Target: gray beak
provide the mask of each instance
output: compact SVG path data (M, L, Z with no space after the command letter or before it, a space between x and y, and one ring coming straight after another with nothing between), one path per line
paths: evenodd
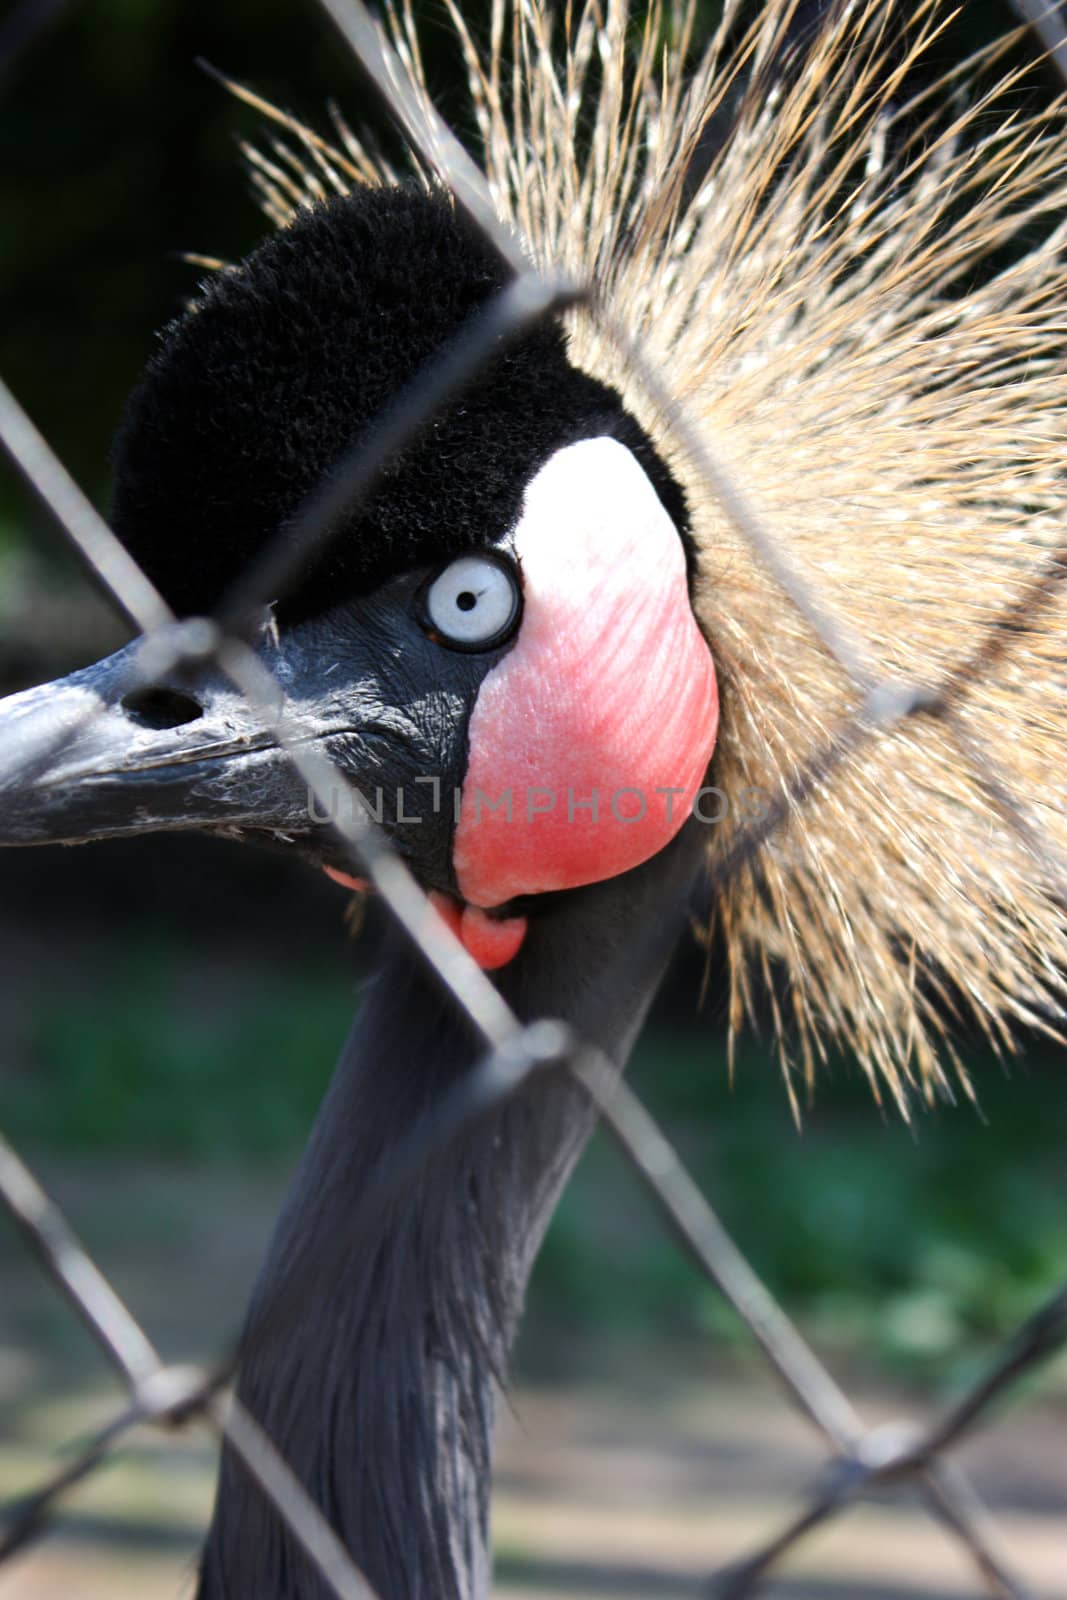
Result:
M144 641L135 641L113 655L70 676L0 700L0 845L82 841L168 829L201 828L224 831L253 827L259 832L306 833L309 827L307 790L276 742L238 693L214 668L194 677L153 679L148 687L139 666Z

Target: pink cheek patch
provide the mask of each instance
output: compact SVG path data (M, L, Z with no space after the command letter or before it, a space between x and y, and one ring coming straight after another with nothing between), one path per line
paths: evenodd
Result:
M634 455L616 440L598 437L559 451L530 483L514 541L524 580L524 615L516 644L483 681L470 721L470 753L454 847L454 864L461 895L473 907L495 907L516 896L565 889L613 877L656 855L684 824L715 746L719 699L711 655L692 615L680 537Z

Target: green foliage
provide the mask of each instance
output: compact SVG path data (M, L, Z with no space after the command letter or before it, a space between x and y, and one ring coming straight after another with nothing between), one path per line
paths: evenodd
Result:
M640 1049L630 1077L681 1150L690 1169L753 1264L824 1348L854 1351L907 1371L959 1369L1017 1323L1061 1282L1067 1251L1067 1215L1063 1207L1062 1153L1067 1137L1067 1083L1062 1056L1053 1052L1015 1064L1011 1077L990 1057L971 1062L983 1112L966 1102L918 1114L911 1129L890 1113L881 1120L855 1071L822 1085L802 1131L793 1127L776 1071L753 1050L741 1061L733 1090L709 1029L708 1043L687 1035L651 1036ZM742 1349L748 1342L732 1312L676 1250L663 1248L663 1230L648 1204L635 1202L633 1180L602 1134L591 1147L564 1200L539 1263L532 1300L541 1292L575 1333L594 1332L598 1326L638 1335L672 1329L681 1335L708 1331Z
M117 944L98 952L87 992L39 993L32 1003L27 1026L27 1064L0 1083L7 1130L17 1138L35 1140L61 1150L104 1154L236 1159L292 1158L307 1132L352 1016L353 995L339 975L289 969L282 983L265 974L224 966L220 978L167 940L150 941L133 949Z
M732 1089L712 1023L689 1032L654 1030L639 1051L630 1076L754 1265L826 1350L852 1351L915 1372L966 1363L1024 1316L1056 1283L1067 1255L1067 1215L1063 1206L1062 1151L1067 1144L1067 1080L1060 1055L1030 1056L1009 1075L989 1058L971 1062L984 1114L967 1103L918 1114L912 1128L876 1110L857 1071L840 1070L821 1085L803 1130L795 1129L776 1070L755 1048L742 1057ZM3 1124L16 1143L109 1158L162 1157L204 1162L292 1164L303 1143L355 1005L352 977L318 957L314 968L250 966L143 932L134 945L114 937L100 944L85 984L44 988L25 999L23 1065L0 1078ZM531 1299L535 1319L575 1337L707 1336L741 1350L748 1345L732 1314L673 1245L610 1140L597 1135L565 1197L537 1268Z

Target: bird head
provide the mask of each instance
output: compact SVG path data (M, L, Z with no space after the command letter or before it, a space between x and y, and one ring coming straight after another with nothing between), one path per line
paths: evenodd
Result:
M564 329L548 321L495 353L477 377L390 460L368 497L335 527L330 541L262 614L254 646L279 687L297 736L329 758L338 774L337 810L361 800L485 966L500 965L516 952L536 898L621 875L659 853L683 825L710 761L719 717L714 664L690 603L694 563L684 494L647 436L612 389L571 365ZM507 268L446 195L414 186L365 188L305 212L236 268L218 274L192 308L171 325L128 407L116 441L113 522L119 537L179 617L209 616L272 540L296 537L299 507L507 280ZM0 730L17 775L6 796L0 842L33 844L191 827L284 843L347 882L352 868L319 796L314 801L272 731L220 670L148 672L141 641L100 663L0 703ZM70 734L28 784L18 779L18 754L70 726Z

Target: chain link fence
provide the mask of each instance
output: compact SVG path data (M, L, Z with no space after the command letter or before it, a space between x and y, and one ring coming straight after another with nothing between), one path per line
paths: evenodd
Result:
M772 1569L799 1542L875 1489L908 1486L965 1550L984 1593L1024 1600L1032 1591L1002 1549L994 1523L952 1455L955 1446L986 1421L1002 1394L1067 1343L1067 1283L1022 1325L957 1402L922 1428L867 1428L851 1401L753 1271L659 1128L607 1060L550 1017L524 1026L437 915L405 866L361 807L333 804L342 774L305 744L283 705L280 688L248 644L250 623L325 544L336 521L370 493L387 462L504 342L579 304L598 321L726 513L849 677L859 706L776 796L759 821L739 830L719 860L714 887L723 887L806 800L864 746L904 721L944 723L995 808L1066 902L1067 869L984 752L975 751L957 715L972 682L1008 649L1019 626L1047 604L1067 575L1067 539L963 659L933 687L890 680L871 672L863 645L842 628L798 571L672 394L669 383L598 304L594 285L535 272L496 216L481 176L453 134L422 105L360 0L319 0L413 146L446 183L511 271L511 279L306 501L288 538L269 545L215 617L179 622L68 474L8 389L0 384L0 434L8 452L77 550L144 638L138 666L145 685L167 672L221 668L286 752L323 814L332 817L356 871L370 879L390 914L467 1015L485 1045L481 1062L441 1097L434 1116L399 1143L387 1170L373 1177L348 1228L292 1279L250 1333L255 1343L282 1336L301 1301L305 1272L333 1276L373 1233L382 1202L408 1192L426 1163L474 1120L512 1095L536 1072L571 1072L653 1200L672 1238L738 1313L793 1403L826 1443L828 1463L790 1519L763 1545L709 1578L708 1593L727 1600L758 1594ZM168 1366L14 1149L0 1140L0 1197L48 1278L88 1328L126 1388L126 1405L51 1477L7 1508L0 1523L0 1566L47 1531L67 1492L102 1465L132 1430L146 1423L173 1429L203 1419L225 1440L274 1505L329 1588L341 1600L374 1600L374 1590L281 1454L228 1388L250 1345L231 1351L210 1370ZM1 82L61 6L23 1L0 32ZM1053 11L1020 3L1059 60L1065 38ZM69 727L25 758L17 778L28 781L76 730Z

